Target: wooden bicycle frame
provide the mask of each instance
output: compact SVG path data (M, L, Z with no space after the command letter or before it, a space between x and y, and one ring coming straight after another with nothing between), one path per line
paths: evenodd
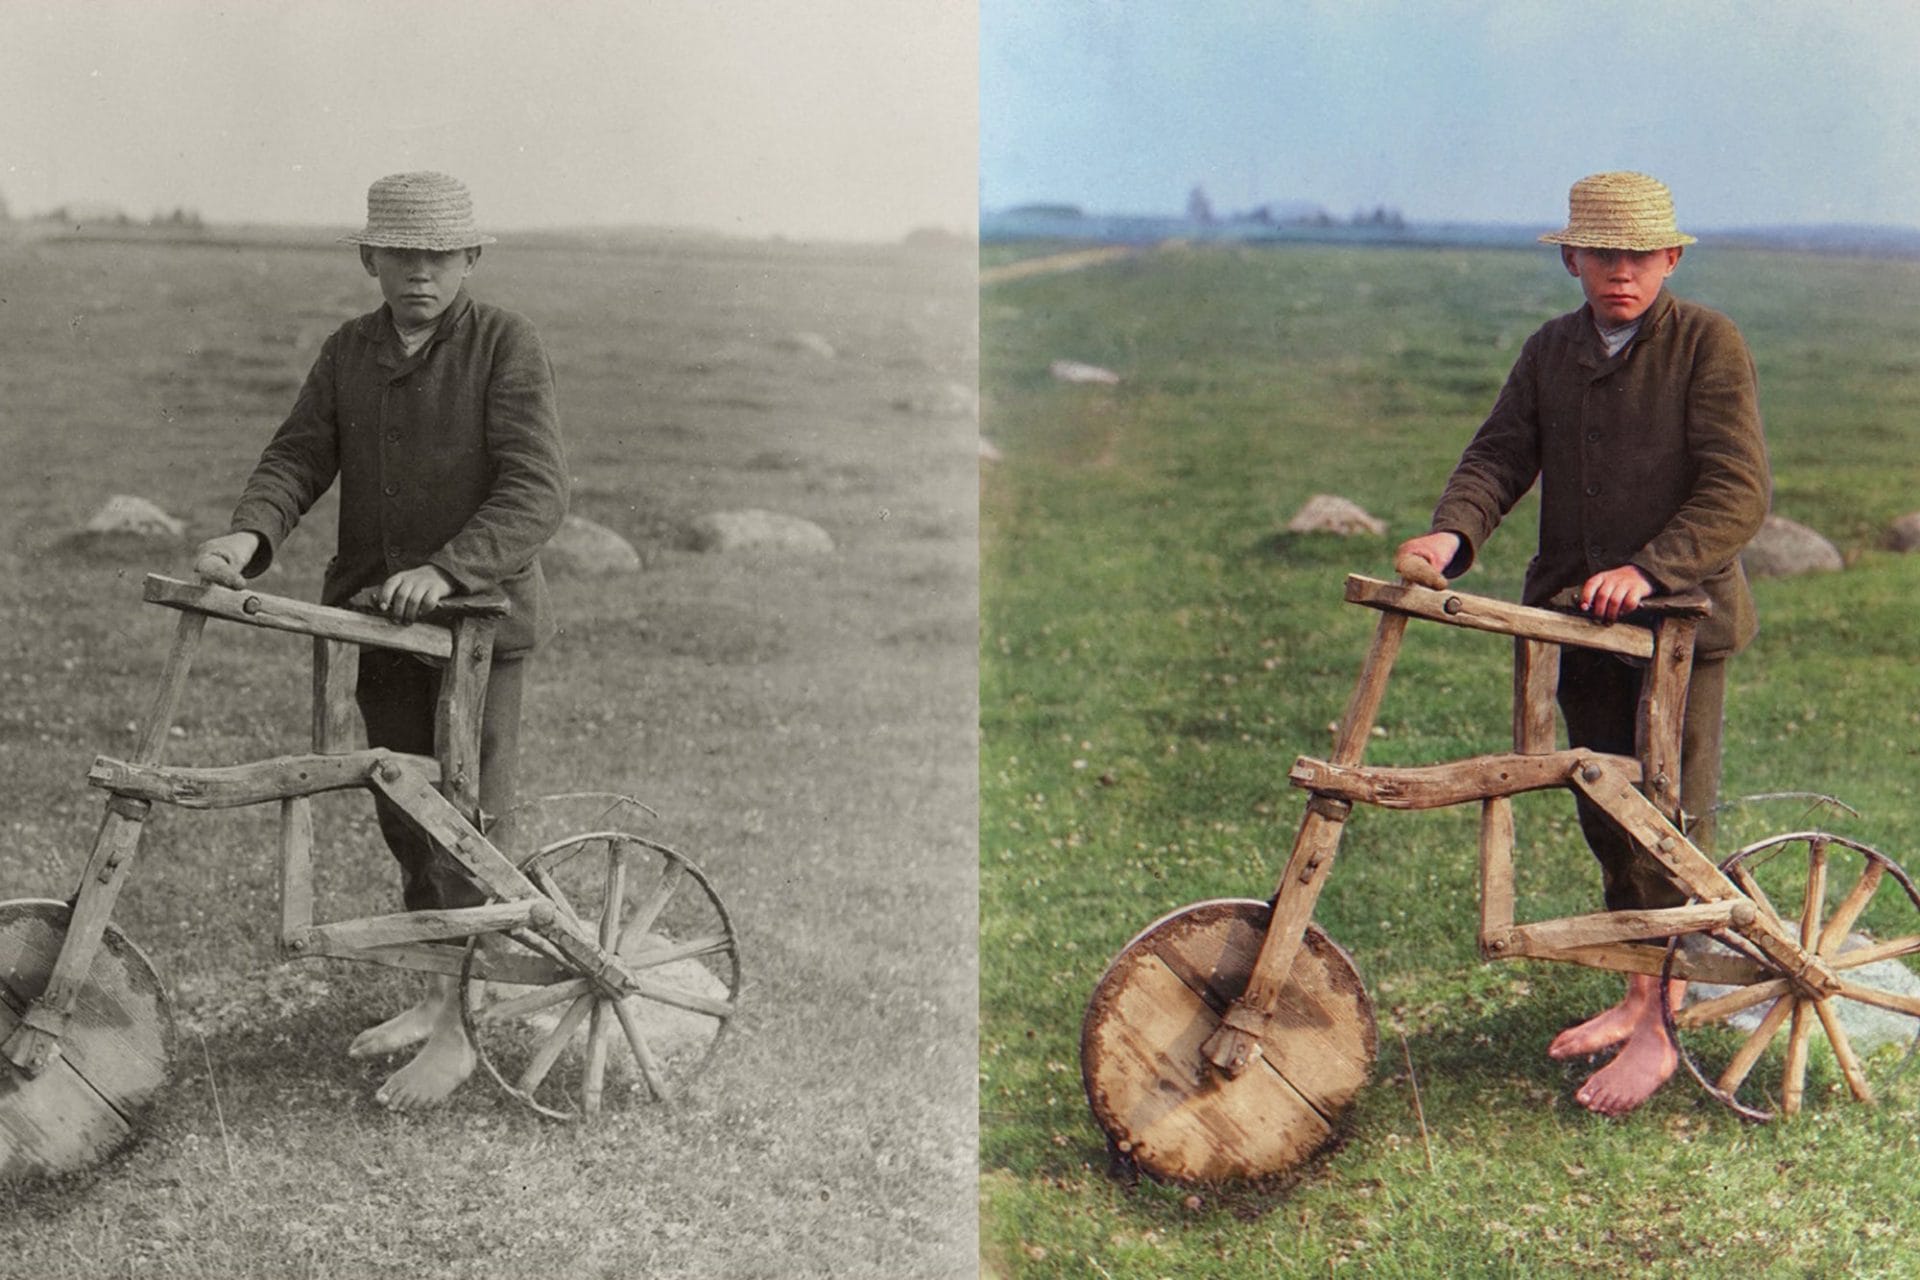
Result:
M1683 833L1679 797L1681 727L1700 605L1674 601L1655 625L1610 624L1461 593L1351 575L1345 598L1383 613L1328 760L1302 756L1289 779L1311 793L1306 812L1273 898L1271 922L1247 986L1202 1048L1207 1059L1227 1076L1236 1076L1255 1060L1355 803L1414 810L1479 801L1480 947L1485 958L1531 957L1634 973L1659 974L1667 958L1666 938L1715 930L1738 931L1809 994L1830 995L1840 986L1834 971L1763 911ZM1406 626L1413 617L1515 637L1513 751L1424 767L1366 767L1361 762ZM1690 905L1665 909L1594 913L1526 924L1515 923L1513 794L1553 787L1575 788L1610 816L1691 900ZM1646 662L1633 757L1555 748L1553 705L1560 647L1569 643ZM1760 982L1772 973L1746 957L1675 954L1672 976L1736 985Z
M650 994L686 1008L701 1002L685 993L662 990L619 960L616 940L603 940L570 919L483 834L478 798L480 718L491 660L495 613L461 613L447 626L397 621L255 592L148 576L144 599L182 612L159 686L131 759L97 758L87 780L109 792L103 821L76 893L64 943L47 985L0 1049L23 1072L35 1077L51 1065L133 862L144 822L156 801L198 810L277 802L281 816L281 946L288 955L346 958L454 975L468 964L464 939L509 931L544 954L506 955L480 951L471 958L473 975L532 985L582 975L611 997ZM312 752L217 768L166 767L161 758L206 621L210 616L311 636L314 648ZM470 908L416 911L329 923L314 920L312 795L356 786L381 792L431 842L448 853L496 901ZM357 650L363 644L393 649L446 663L436 715L434 759L382 750L348 750Z

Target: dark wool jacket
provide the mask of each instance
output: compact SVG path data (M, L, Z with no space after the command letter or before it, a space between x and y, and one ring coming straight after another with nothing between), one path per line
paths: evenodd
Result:
M429 564L441 569L463 593L499 585L513 606L496 635L496 651L504 655L526 651L552 635L551 603L537 553L565 518L569 490L550 364L530 322L515 313L473 301L463 287L422 349L404 357L386 305L344 325L327 339L293 407L249 478L229 527L260 534L263 548L245 570L249 577L265 570L279 544L338 475L341 485L338 549L325 574L321 603L335 604L401 570Z
M1737 554L1761 526L1769 507L1771 484L1752 359L1733 322L1713 310L1678 300L1662 288L1630 345L1609 359L1587 307L1549 322L1528 339L1492 410L1457 464L1434 513L1431 529L1457 532L1465 544L1446 572L1453 577L1471 564L1479 546L1538 477L1541 488L1539 548L1525 576L1523 601L1534 605L1607 569L1633 564L1663 593L1704 586L1715 611L1697 633L1697 651L1704 657L1724 657L1746 646L1757 630L1754 603Z

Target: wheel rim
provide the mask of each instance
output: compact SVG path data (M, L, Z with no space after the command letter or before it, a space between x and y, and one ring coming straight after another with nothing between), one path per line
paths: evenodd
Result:
M618 955L643 983L643 995L614 1000L528 929L469 941L460 981L462 1016L482 1067L508 1094L543 1116L570 1121L599 1112L609 1074L658 1100L672 1097L701 1073L717 1049L735 1013L741 982L737 939L730 914L702 871L684 855L662 844L624 831L598 830L559 838L539 847L521 861L521 868L561 913ZM474 979L489 949L530 952L561 963L570 976L544 986L505 989L482 1005Z
M1736 956L1753 962L1761 972L1758 981L1699 991L1707 998L1676 1011L1666 979L1673 975L1683 939L1670 940L1660 985L1663 1013L1683 1065L1704 1091L1743 1117L1760 1123L1802 1110L1814 1044L1824 1041L1843 1086L1859 1101L1873 1101L1875 1073L1890 1079L1912 1056L1920 1023L1920 978L1911 960L1920 954L1920 892L1905 871L1879 851L1854 839L1821 831L1799 831L1758 840L1723 860L1721 869L1802 951L1829 966L1842 986L1823 998L1807 991L1752 943L1729 929L1710 935ZM1688 1040L1724 1018L1737 1041L1717 1074L1704 1068ZM1778 1075L1778 1090L1769 1092L1760 1081ZM1865 1054L1854 1042L1881 1041ZM1904 1042L1903 1053L1892 1048L1894 1039ZM1778 1044L1777 1065L1768 1055Z

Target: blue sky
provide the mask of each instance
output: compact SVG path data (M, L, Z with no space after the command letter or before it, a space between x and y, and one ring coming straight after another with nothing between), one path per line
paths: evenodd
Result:
M368 183L385 172L428 167L456 173L472 186L480 216L494 227L640 223L802 237L893 238L919 224L970 228L975 212L977 45L975 6L962 0L907 4L884 0L407 0L0 0L0 194L17 215L77 202L113 204L136 218L185 205L211 220L359 225Z
M984 0L981 6L980 196L983 209L1059 200L1104 213L1177 212L1196 183L1224 210L1301 199L1342 217L1360 207L1394 205L1410 219L1559 224L1568 186L1582 174L1610 169L1642 169L1672 186L1682 227L1831 222L1920 225L1920 5L1908 0L1583 0L1482 0L1226 0L1201 6L1177 0Z

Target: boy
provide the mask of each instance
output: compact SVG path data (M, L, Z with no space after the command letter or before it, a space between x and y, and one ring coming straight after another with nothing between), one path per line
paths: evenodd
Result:
M555 629L537 553L566 515L568 495L551 368L531 324L519 315L472 300L463 284L493 237L477 232L466 186L441 173L403 173L382 178L369 188L367 226L343 242L358 245L362 266L379 284L385 305L342 326L326 341L292 409L250 476L226 534L203 543L194 569L207 580L235 587L264 570L297 521L339 476L341 487L338 551L325 574L321 602L334 605L373 585L381 610L410 623L447 596L500 586L512 608L499 627L483 713L479 799L484 813L498 816L512 805L525 657ZM476 1058L461 1023L456 978L434 976L422 1001L355 1038L352 1056L383 1055L423 1040L421 1051L378 1090L378 1102L397 1111L439 1103L472 1071ZM370 746L431 756L439 671L405 654L363 647L356 691ZM485 896L377 795L381 832L402 870L404 905L411 910L479 905Z
M1758 623L1737 554L1759 528L1769 507L1770 481L1751 356L1730 319L1673 297L1664 286L1693 237L1678 232L1667 187L1640 173L1601 173L1573 184L1568 227L1540 239L1560 246L1565 269L1581 282L1586 305L1545 325L1528 340L1490 414L1467 447L1443 493L1428 532L1400 547L1451 578L1470 567L1478 547L1537 477L1541 486L1539 551L1526 574L1522 600L1533 605L1576 585L1581 609L1613 622L1650 595L1704 587L1714 611L1700 626L1683 732L1681 802L1693 842L1708 847L1718 787L1726 659L1750 642ZM1587 1056L1618 1044L1621 1051L1578 1089L1576 1100L1596 1113L1619 1116L1643 1103L1675 1070L1678 1052L1664 1025L1656 976L1632 975L1623 1002L1559 1034L1548 1050L1555 1059ZM1564 648L1558 696L1572 745L1632 755L1640 672L1607 655ZM1599 810L1577 795L1582 830L1601 867L1609 910L1676 906L1684 900ZM1685 984L1675 982L1670 993L1677 1004Z

